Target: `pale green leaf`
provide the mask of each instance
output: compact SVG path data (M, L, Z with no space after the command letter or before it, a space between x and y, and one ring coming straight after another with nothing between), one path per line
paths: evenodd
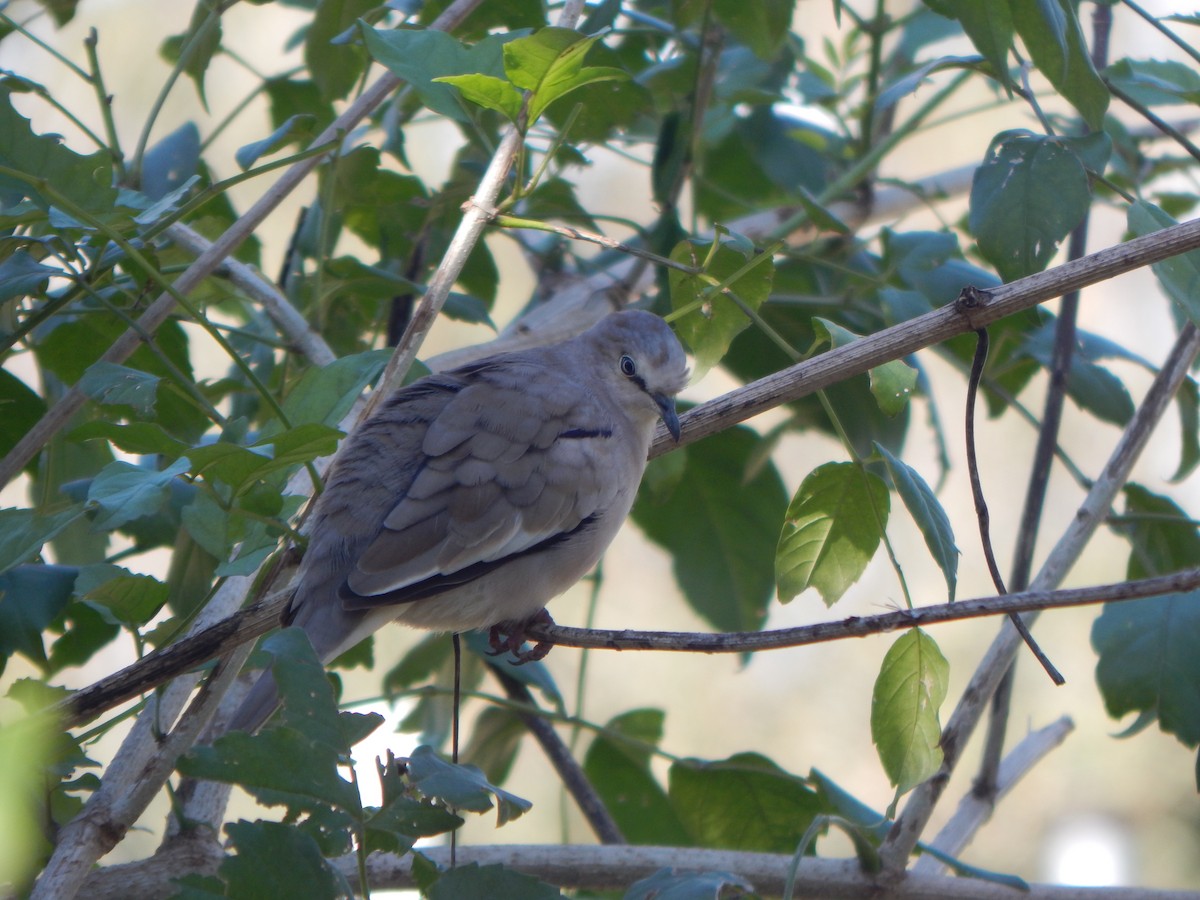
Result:
M807 476L789 505L777 547L775 568L779 599L786 603L810 586L816 588L828 606L834 604L861 575L878 547L887 521L890 507L887 487L879 477L852 463L828 463L817 468Z
M871 730L884 770L899 793L904 793L935 774L944 759L940 745L941 731L938 714L948 690L949 666L934 640L919 629L912 629L897 640L886 654L874 687L871 709Z

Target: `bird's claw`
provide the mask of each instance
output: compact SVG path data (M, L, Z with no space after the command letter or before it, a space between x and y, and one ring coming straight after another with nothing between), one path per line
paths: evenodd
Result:
M495 656L510 653L514 659L512 664L519 665L539 661L548 654L553 644L546 641L538 641L528 650L521 649L526 642L526 628L534 624L554 625L554 621L544 608L531 619L520 623L504 623L490 627L489 634L490 655Z

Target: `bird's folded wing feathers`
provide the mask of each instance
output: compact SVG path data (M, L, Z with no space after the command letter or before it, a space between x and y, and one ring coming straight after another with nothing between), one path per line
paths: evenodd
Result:
M599 460L612 433L611 417L582 384L559 379L547 385L544 372L500 369L473 374L430 423L420 445L424 458L406 493L385 516L382 529L359 556L345 583L355 597L342 599L359 608L418 599L436 591L432 588L463 583L512 558L559 539L603 514L621 488L619 479L605 476L611 467Z

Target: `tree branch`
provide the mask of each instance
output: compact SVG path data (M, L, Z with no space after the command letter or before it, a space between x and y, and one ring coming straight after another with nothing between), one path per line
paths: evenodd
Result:
M618 845L486 845L457 848L458 865L504 865L560 887L594 891L620 890L667 867L683 872L730 872L750 880L759 894L776 897L782 892L793 857L789 855L689 848ZM1014 896L1034 900L1130 900L1129 888L1066 887L1033 883L1028 892L1016 893L1012 887L982 880L931 875L915 875L886 895L895 900L1013 900ZM176 887L172 882L190 862L208 865L204 872L215 872L215 861L194 849L184 848L180 855L162 855L140 862L110 867L94 873L87 883L89 900L133 900L162 897ZM847 900L879 900L879 885L852 859L805 858L800 866L795 896L799 898L843 898ZM375 853L366 860L371 887L377 890L414 887L411 854L404 857ZM1137 890L1138 900L1200 900L1200 891ZM450 860L447 847L421 847L421 854L444 870ZM338 860L338 867L354 886L358 879L357 860L351 856Z
M1073 722L1066 716L1045 727L1027 735L1000 763L991 783L981 785L978 780L974 788L963 798L954 814L931 844L932 848L953 857L958 857L981 827L989 820L997 802L1001 799L1043 758L1062 743L1074 728ZM911 872L917 874L934 874L945 871L945 864L931 854L923 853L913 865Z
M1142 403L1130 421L1104 469L1031 585L1032 590L1048 590L1061 582L1100 523L1104 520L1118 491L1126 481L1133 464L1187 374L1192 361L1200 350L1200 331L1190 323L1185 326ZM985 655L942 732L943 763L937 774L914 790L880 850L885 869L894 880L900 877L966 744L1020 643L1014 627L1006 623Z
M757 632L708 633L589 629L555 625L530 624L525 633L532 639L560 646L594 649L722 653L757 652L860 637L966 619L1109 602L1122 602L1200 588L1200 568L1164 576L1068 590L1037 590L960 601L838 621ZM201 632L162 649L72 695L55 708L69 727L77 726L124 701L141 694L179 674L275 629L291 591L281 591Z

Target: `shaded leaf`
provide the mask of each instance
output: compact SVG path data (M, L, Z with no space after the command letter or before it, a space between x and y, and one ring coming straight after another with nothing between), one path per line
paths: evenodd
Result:
M0 304L16 298L40 292L51 277L62 275L62 270L39 262L25 250L17 250L8 257L0 260Z
M153 413L160 379L154 375L121 365L101 360L91 365L76 385L87 396L99 403L107 405L117 404L130 406L138 415L147 416Z
M430 746L417 747L408 760L408 771L414 787L424 796L438 799L453 808L481 812L492 808L494 799L497 810L497 825L502 825L522 815L531 808L531 803L490 783L478 767L467 765L456 765L441 759Z
M1061 95L1076 108L1093 130L1101 130L1109 99L1109 92L1094 67L1073 4L1068 0L1008 0L1015 28L1025 44L1036 67Z
M903 360L897 359L872 368L869 372L870 390L880 409L885 415L894 416L900 413L906 406L917 385L918 371ZM832 349L855 341L859 336L837 324L826 319L814 317L815 347L827 341Z
M5 572L15 566L28 561L38 554L45 543L51 540L83 515L83 504L75 504L68 508L51 513L41 514L31 509L0 509L0 572Z
M1200 325L1200 251L1192 250L1153 264L1152 269L1166 293L1192 322ZM1154 204L1144 200L1136 200L1129 208L1127 213L1128 227L1135 236L1142 236L1178 224L1175 220Z
M988 61L999 78L1007 84L1009 80L1007 59L1013 43L1014 27L1008 2L979 2L975 0L926 0L926 5L940 14L957 20L978 52Z
M262 157L270 154L294 142L305 143L313 138L315 121L313 116L306 114L297 114L290 117L265 138L240 147L235 154L235 159L244 172Z
M1185 744L1194 748L1200 741L1200 655L1194 653L1200 639L1200 592L1194 591L1134 601L1107 604L1093 624L1091 639L1098 656L1096 679L1110 717L1120 718L1130 713L1139 713L1151 720L1157 719L1163 731L1176 735Z
M465 898L487 898L491 900L557 900L563 896L559 890L531 876L518 872L499 864L481 866L476 863L462 864L441 874L425 894L430 900L461 900Z
M668 496L639 497L633 511L633 520L653 541L672 553L674 572L690 606L715 629L727 631L752 630L761 627L772 592L771 566L772 551L787 498L779 475L772 464L761 466L750 480L743 479L763 439L745 428L731 428L687 448L684 475Z
M970 196L969 227L979 243L980 251L996 268L1006 282L1043 270L1054 255L1060 243L1086 215L1091 199L1088 175L1078 156L1060 140L1024 132L1005 132L994 139L981 166L975 171Z
M688 845L692 842L662 787L649 769L653 750L661 740L664 714L658 709L636 709L614 717L594 739L584 758L584 772L596 789L626 840L634 844Z
M769 759L756 753L742 753L720 761L685 760L674 763L670 769L669 796L681 822L691 835L696 846L773 853L793 853L801 838L822 809L819 799L803 780L786 772Z
M62 613L71 598L78 569L74 567L39 565L21 565L0 574L0 656L7 658L17 651L36 664L44 667L47 661L41 633ZM0 672L5 667L0 658Z
M892 454L880 444L875 443L876 450L883 458L894 486L922 534L931 555L942 571L947 585L949 603L955 600L957 570L960 552L955 543L952 526L936 495L917 471Z
M444 32L428 30L385 29L379 30L361 26L367 50L377 61L411 84L425 106L437 113L461 122L469 122L471 118L458 91L449 84L437 82L438 77L479 74L502 78L504 74L501 46L526 32L516 31L486 37L469 47Z
M681 873L673 869L664 868L652 875L634 882L623 896L622 900L734 900L734 898L755 896L752 885L740 876L725 872L693 872Z
M344 895L345 887L344 880L323 857L319 846L312 836L294 827L282 823L263 821L250 822L242 820L227 825L225 829L237 854L226 854L219 868L220 875L228 887L227 896L238 898L287 897L332 898Z
M722 359L734 338L751 324L751 319L731 298L713 291L714 286L722 283L750 308L758 309L770 294L774 271L773 262L735 248L732 241L724 238L714 247L712 242L682 241L670 252L671 260L703 270L696 276L673 268L668 271L672 310L689 310L676 319L675 326L679 335L695 356L695 377L701 376ZM747 269L747 263L757 259L757 264Z
M1200 75L1192 68L1175 60L1136 60L1124 58L1108 68L1106 75L1113 84L1138 102L1147 106L1184 103L1193 104L1200 103Z
M157 512L169 497L171 482L189 470L190 462L185 456L160 471L117 461L111 463L97 474L88 491L88 503L95 506L98 511L93 521L93 530L113 530L135 519Z

